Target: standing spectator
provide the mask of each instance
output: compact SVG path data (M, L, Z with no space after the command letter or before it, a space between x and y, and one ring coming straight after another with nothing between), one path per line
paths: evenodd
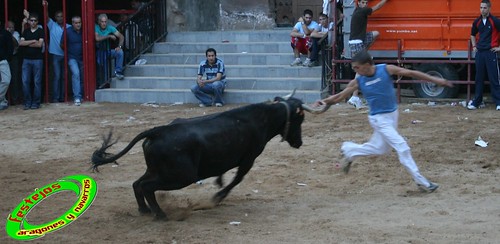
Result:
M368 16L379 9L384 6L387 0L382 0L372 8L368 7L368 0L359 0L357 8L353 12L351 20L351 30L349 40L349 46L351 54L351 57L353 57L359 52L363 50L368 50L371 45L372 45L379 35L378 31L367 32L367 28ZM348 101L348 103L354 106L358 109L362 107L361 100L358 95L358 91L354 91L353 95Z
M222 107L224 103L222 96L226 85L226 80L225 69L223 61L217 58L216 50L212 48L208 48L205 53L207 59L203 61L199 64L198 74L196 84L191 87L191 90L196 97L200 102L199 106L202 107L212 106L215 99L215 107ZM206 79L202 79L204 74L206 75Z
M56 103L64 101L65 88L63 80L64 74L64 52L61 47L60 42L62 36L65 29L71 26L71 25L65 23L62 11L59 10L55 12L54 18L55 22L52 18L48 18L47 26L49 31L49 47L48 49L52 63L53 72L52 93L52 102ZM42 2L43 6L48 6L48 2L44 0Z
M124 13L120 14L120 21L117 28L119 31L124 37L124 43L123 48L125 64L131 61L133 57L130 56L137 53L135 53L137 39L140 35L138 26L135 22L130 19L129 20L129 15L128 15Z
M317 22L313 21L313 12L309 9L305 9L302 17L300 17L298 21L293 28L291 34L291 46L293 50L295 60L291 64L291 66L296 66L300 65L309 66L311 62L310 55L310 49L312 44L309 36L314 30L320 28ZM306 59L303 64L299 54L307 55Z
M124 79L123 70L124 53L122 49L124 42L124 38L122 34L114 27L107 24L108 18L106 14L100 14L98 17L98 24L95 25L95 38L96 42L101 42L100 44L102 49L109 53L111 57L115 59L115 76L120 80ZM118 38L118 46L111 50L109 40L116 41Z
M13 47L13 42L11 33L5 29L3 24L0 23L0 78L0 110L4 110L8 108L8 102L6 99L6 95L11 79L11 74L8 60L9 61L12 57L14 48Z
M368 118L370 124L374 131L368 142L362 144L358 144L353 142L344 142L340 148L344 157L342 168L347 174L354 159L361 156L380 155L389 153L392 147L397 152L400 162L410 174L419 188L428 192L432 192L439 188L437 184L431 182L421 175L417 166L411 154L411 150L406 141L397 131L398 117L398 108L397 99L394 92L392 76L396 75L410 77L418 79L427 80L438 85L453 87L452 83L444 79L431 76L422 72L407 69L392 65L381 64L375 65L372 57L366 50L362 50L352 58L353 69L357 74L355 78L349 82L346 88L341 92L319 101L315 103L316 106L321 105L333 104L342 101L358 88L366 95L370 110Z
M43 56L42 49L44 42L44 30L38 27L38 14L34 13L30 13L29 17L26 19L29 23L29 28L23 31L20 41L19 46L23 47L22 53L24 58L22 66L22 77L24 101L24 110L30 109L36 109L40 108L41 99L43 62ZM34 85L33 90L33 96L31 93L32 88L31 84L33 78Z
M312 41L312 45L310 55L310 61L308 65L308 67L316 66L318 65L318 61L317 61L321 43L328 37L328 33L333 29L334 22L328 22L328 16L322 12L319 17L319 24L320 28L318 29L314 29L311 34L310 37Z
M12 35L14 51L13 50L13 55L9 63L11 75L11 81L9 89L12 104L18 104L22 102L22 83L21 79L20 72L21 59L18 50L20 38L20 34L15 29L15 23L12 21L8 21L7 29Z
M498 58L497 54L500 50L500 42L499 38L500 30L500 20L496 17L490 14L491 4L489 0L482 0L480 4L480 9L481 15L472 22L471 35L471 42L474 52L476 52L475 59L476 74L475 77L475 95L474 99L470 101L467 107L470 110L475 110L481 106L483 99L483 94L484 82L486 75L490 83L491 95L496 105L496 110L500 112L500 92ZM478 39L476 39L476 35L478 35Z
M72 74L72 87L74 103L75 106L80 106L82 101L82 90L83 84L82 84L84 72L83 71L83 49L82 32L81 28L82 26L82 22L81 17L75 15L72 19L72 26L66 29L66 39L67 47L68 65L70 69ZM64 35L62 35L60 40L61 48L64 48Z

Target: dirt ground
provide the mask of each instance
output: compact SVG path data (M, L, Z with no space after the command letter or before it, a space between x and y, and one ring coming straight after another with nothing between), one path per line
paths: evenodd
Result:
M0 184L3 189L0 195L0 217L6 220L10 212L35 189L68 175L85 174L94 178L98 186L98 194L92 205L78 220L66 227L36 240L30 243L414 243L498 243L500 238L500 113L490 104L484 109L469 111L462 107L443 102L431 107L426 102L400 105L400 133L407 139L422 174L441 186L432 194L421 193L399 162L394 152L385 156L361 158L355 161L348 175L335 167L340 159L339 149L342 142L348 140L362 142L368 139L372 131L367 121L367 109L357 110L346 104L336 105L322 115L307 114L303 126L303 147L294 150L278 136L270 141L245 178L218 207L206 210L190 211L190 205L209 201L218 189L211 178L178 191L157 192L160 205L169 217L169 221L153 221L152 215L139 215L131 184L144 173L145 167L140 142L121 159L118 166L105 165L100 168L100 174L89 171L90 155L101 145L101 136L111 128L122 139L108 151L115 153L122 149L135 135L151 127L166 124L176 118L187 118L231 109L240 105L229 105L222 108L199 108L192 105L147 105L83 103L80 108L69 104L48 104L37 110L23 111L21 106L13 106L0 113ZM31 224L42 224L64 213L75 201L76 197L67 191L46 199L29 213L28 219ZM5 235L5 221L1 221L0 244L17 242ZM490 144L485 148L474 145L478 136ZM226 184L230 181L234 172L230 171L225 176Z

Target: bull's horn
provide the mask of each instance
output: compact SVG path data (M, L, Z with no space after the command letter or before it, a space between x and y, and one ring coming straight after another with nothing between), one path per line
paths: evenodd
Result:
M284 100L288 100L289 98L293 97L294 93L295 95L296 89L296 87L292 92L292 93L282 97Z
M301 105L304 110L314 114L320 114L326 111L330 108L331 105L330 104L317 107L313 108L306 104L303 104Z

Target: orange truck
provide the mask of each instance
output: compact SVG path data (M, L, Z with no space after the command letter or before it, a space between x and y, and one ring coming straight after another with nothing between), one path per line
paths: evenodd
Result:
M474 84L474 63L470 43L470 33L473 20L480 16L480 6L481 0L388 0L386 4L368 18L368 31L376 30L381 34L369 51L375 58L399 64L403 66L423 71L430 74L444 77L458 84L468 84L470 93L470 85ZM457 97L459 90L458 85L454 88L437 87L432 83L416 82L411 84L417 97L434 98L440 98ZM345 57L349 59L350 50L348 50L351 17L356 5L355 0L343 0L344 25L342 29ZM491 13L500 18L500 2L492 0ZM380 0L369 0L369 6L374 6Z

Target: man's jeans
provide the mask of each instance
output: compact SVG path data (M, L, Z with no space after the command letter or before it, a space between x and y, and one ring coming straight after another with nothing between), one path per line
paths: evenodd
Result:
M51 54L52 60L53 72L54 78L53 76L52 91L53 91L52 98L52 102L63 102L64 100L64 94L65 92L63 79L64 75L64 56L57 55Z
M83 61L75 59L69 59L68 62L69 69L71 70L73 97L75 100L78 99L82 100L82 89L83 83L82 85L83 77Z
M41 86L43 66L43 59L23 59L22 72L23 90L24 100L24 105L27 107L36 106L40 106L41 100L41 92L42 88ZM34 88L33 97L31 94L31 83L33 77Z
M111 57L115 59L115 72L122 73L123 71L124 54L123 50L115 51L117 50L113 49L109 51L111 52L110 53Z
M202 87L201 88L198 84L192 85L191 90L197 99L203 104L209 106L211 106L213 102L224 104L223 98L222 97L225 87L226 82L224 81L214 81L216 82L206 84ZM214 102L212 96L212 94L214 97Z

